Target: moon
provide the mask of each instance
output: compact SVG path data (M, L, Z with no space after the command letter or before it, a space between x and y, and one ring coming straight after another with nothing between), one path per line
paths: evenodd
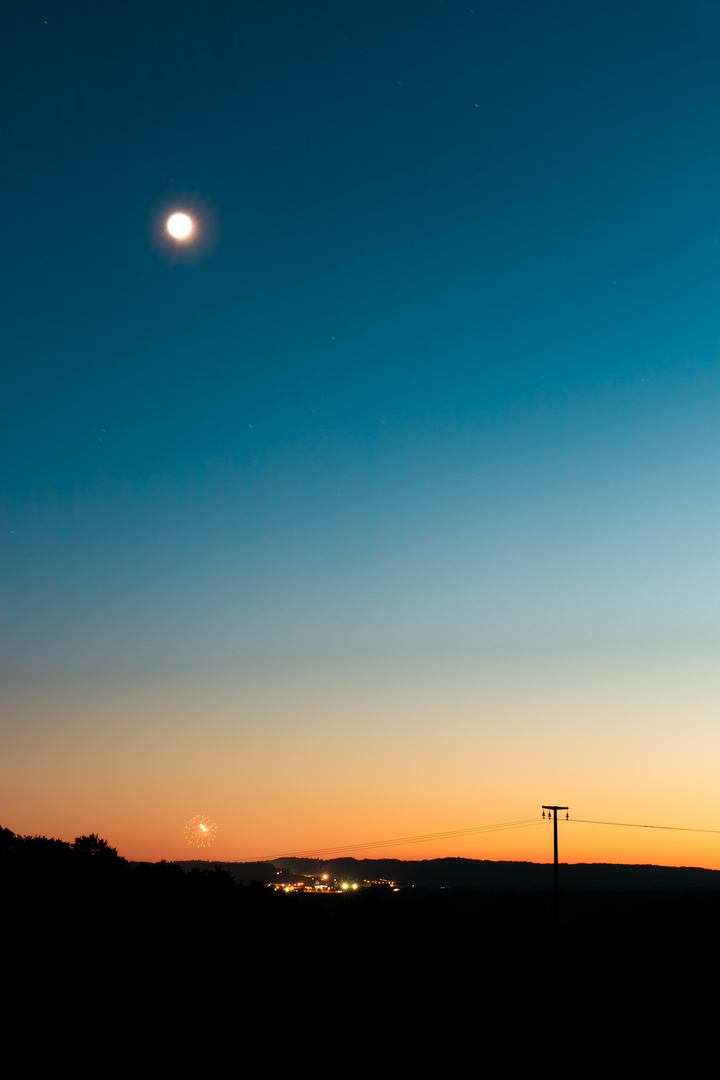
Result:
M193 223L191 218L185 213L174 213L167 220L166 227L169 234L174 238L178 240L182 240L186 239L191 235L193 228Z

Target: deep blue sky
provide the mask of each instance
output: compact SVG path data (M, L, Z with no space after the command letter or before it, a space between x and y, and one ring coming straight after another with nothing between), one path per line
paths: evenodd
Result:
M558 672L579 640L617 649L621 668L640 641L714 641L717 632L720 85L720 14L711 2L424 2L86 3L34 2L5 6L0 54L4 102L2 496L3 671L22 697L22 686L211 671L262 661L271 683L290 679L288 664L306 661L318 671L363 655L372 684L372 658L466 656L470 666L497 650L553 648ZM175 207L196 215L199 240L176 254L163 236L163 218Z

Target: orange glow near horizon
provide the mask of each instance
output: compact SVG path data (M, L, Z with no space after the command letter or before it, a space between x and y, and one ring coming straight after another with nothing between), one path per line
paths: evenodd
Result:
M35 806L27 827L15 827L14 831L55 835L67 840L87 831L98 831L126 858L138 861L205 859L212 861L238 862L268 860L293 854L328 860L335 858L423 860L449 857L551 863L553 856L552 822L538 818L538 823L527 827L417 843L377 843L388 834L388 818L376 807L329 813L321 824L322 812L287 819L288 807L278 806L275 814L255 823L251 838L243 824L222 815L222 838L210 847L189 848L167 806L157 807L151 815L150 804L130 815L116 803L90 818L79 799L76 805L66 804L60 814L48 804ZM719 838L711 834L583 823L572 819L558 821L560 862L604 862L699 866L720 870ZM395 819L399 837L423 831L407 827L407 819ZM364 817L368 826L360 832L357 819ZM320 843L307 844L308 835ZM353 837L364 837L353 847ZM12 828L14 823L5 820L4 825ZM657 821L637 824L664 824Z
M644 836L642 840L630 837L623 843L617 839L617 830L578 826L571 822L562 824L559 839L560 863L616 863L679 866L698 866L720 870L720 855L709 848L701 835L688 840L647 839L647 829L637 829ZM369 849L362 846L320 854L316 852L308 857L324 861L345 857L373 860L394 859L409 861L456 858L502 861L552 862L553 848L551 828L532 829L533 842L489 842L487 837L483 843L389 846ZM271 845L246 848L228 843L194 851L185 844L150 836L139 840L137 835L116 830L106 837L122 856L135 861L182 861L202 859L212 862L242 862L269 861L294 852L303 857L303 850ZM38 828L30 830L46 835L57 835L57 830ZM61 839L70 840L82 830L76 828L67 832Z
M692 686L678 684L672 695L662 681L641 702L626 684L586 705L568 678L561 692L534 682L532 695L504 687L501 695L487 679L479 693L459 678L434 681L418 674L403 695L388 681L347 701L342 672L313 696L292 683L267 687L264 672L254 675L262 694L245 678L221 673L209 681L177 678L171 687L153 683L73 687L59 683L25 692L7 708L5 752L0 768L0 824L19 833L52 835L66 839L96 831L130 860L188 859L194 857L183 836L184 825L201 806L218 826L217 840L196 855L218 861L248 861L310 851L364 858L434 859L444 857L551 862L552 829L541 817L543 804L556 803L570 807L570 821L559 821L561 862L649 863L720 868L720 834L583 824L578 819L713 830L720 817L720 804L714 772L720 742L709 693L694 670ZM442 838L434 834L533 818L541 822L529 827ZM676 718L681 708L695 721L678 726ZM404 842L374 845L402 837Z

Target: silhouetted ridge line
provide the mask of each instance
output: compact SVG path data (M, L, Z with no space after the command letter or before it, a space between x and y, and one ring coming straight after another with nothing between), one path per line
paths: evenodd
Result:
M357 859L347 856L324 860L305 857L289 857L276 860L275 868L309 876L327 873L342 881L388 880L402 887L450 888L463 887L508 891L534 890L549 894L552 887L552 863L480 860L454 857L412 861L384 858ZM720 871L701 867L671 867L649 864L561 863L563 891L567 901L570 892L580 890L623 891L707 889L720 890Z

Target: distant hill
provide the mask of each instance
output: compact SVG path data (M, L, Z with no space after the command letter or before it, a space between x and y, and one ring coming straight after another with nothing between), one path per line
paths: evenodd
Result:
M328 860L290 857L261 863L236 863L193 860L179 863L186 871L196 867L219 866L231 873L236 881L257 880L269 883L282 870L313 876L328 872L334 878L354 881L387 879L403 886L449 887L466 886L504 890L523 890L552 888L553 868L552 863L510 862L456 858L410 861L391 859L363 859L345 858ZM560 884L566 888L604 890L720 888L720 871L695 867L672 867L636 864L577 863L560 865Z

